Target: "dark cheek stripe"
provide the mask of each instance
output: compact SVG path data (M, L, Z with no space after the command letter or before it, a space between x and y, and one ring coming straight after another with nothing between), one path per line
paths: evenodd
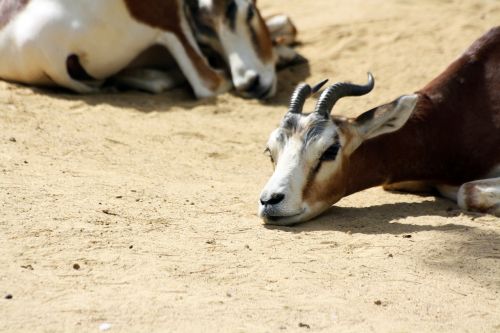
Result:
M226 18L229 22L229 27L230 25L231 30L235 31L236 27L236 19L238 8L235 1L233 0L228 4L228 6L226 10Z

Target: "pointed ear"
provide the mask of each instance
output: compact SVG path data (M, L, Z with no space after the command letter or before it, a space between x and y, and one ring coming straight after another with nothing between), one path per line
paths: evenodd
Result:
M376 137L381 135L399 130L406 123L413 111L417 103L418 95L415 94L411 95L405 95L390 103L376 108L366 112L361 115L355 120L354 125L362 141Z

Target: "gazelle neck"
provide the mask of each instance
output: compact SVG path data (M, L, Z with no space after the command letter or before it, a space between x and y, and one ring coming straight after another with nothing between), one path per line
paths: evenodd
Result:
M365 141L354 151L346 165L346 195L351 194L372 187L402 181L409 181L446 179L446 164L439 160L439 153L441 144L436 137L438 134L434 128L427 125L439 120L440 116L435 110L431 102L424 96L420 94L418 103L414 113L405 125L400 129L392 133L387 134Z

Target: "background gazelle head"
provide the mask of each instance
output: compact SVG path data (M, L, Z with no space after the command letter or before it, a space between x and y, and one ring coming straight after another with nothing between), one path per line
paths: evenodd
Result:
M274 95L276 88L276 72L275 67L277 58L274 52L270 33L255 4L255 0L186 0L187 14L191 17L190 21L198 41L207 50L218 55L224 63L228 65L233 84L237 92L246 97L255 98L264 98Z
M326 80L311 88L308 84L299 84L292 96L289 109L278 128L271 133L266 149L274 166L274 173L266 185L260 197L259 214L266 224L286 225L305 221L321 213L344 196L352 193L350 186L352 178L358 176L359 169L351 161L352 155L363 142L389 132L395 131L402 127L408 119L416 103L416 95L404 96L393 102L368 111L355 119L343 119L332 117L330 113L335 103L342 97L368 94L374 87L374 80L372 75L368 72L368 84L358 85L342 82L332 85L322 93L313 112L303 115L302 110L306 98L320 89Z

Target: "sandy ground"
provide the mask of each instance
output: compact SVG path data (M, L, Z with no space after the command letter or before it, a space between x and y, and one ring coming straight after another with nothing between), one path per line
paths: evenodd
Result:
M497 1L316 0L258 0L264 13L287 12L300 28L301 50L311 63L282 71L278 96L267 102L249 101L227 94L210 101L195 102L186 88L156 96L135 92L84 97L0 83L0 331L50 332L63 331L99 332L99 324L110 323L112 332L481 332L500 332L500 219L486 215L464 214L454 204L441 198L387 193L378 188L349 196L316 221L290 228L264 227L256 215L258 194L273 170L263 151L267 136L283 116L290 91L299 80L313 82L323 78L364 82L367 69L376 74L377 88L367 97L343 100L335 107L338 113L354 116L371 107L422 87L486 30L500 21L500 5Z

